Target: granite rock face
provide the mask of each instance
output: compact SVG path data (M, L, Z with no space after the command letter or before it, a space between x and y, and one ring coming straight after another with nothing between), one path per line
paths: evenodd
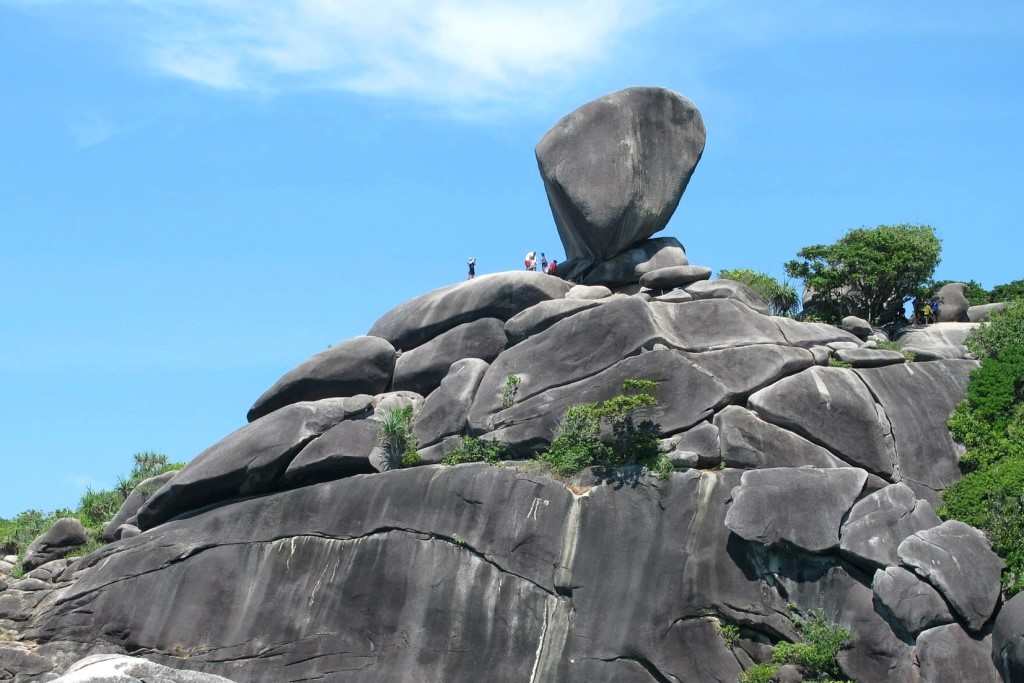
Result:
M913 490L903 483L890 485L863 498L854 505L842 528L841 552L853 561L866 567L887 567L899 564L897 552L900 543L910 535L940 525L940 520L927 500L917 499Z
M592 101L559 121L537 144L536 156L555 222L568 259L586 259L595 263L608 260L637 245L664 228L677 205L703 152L706 132L699 112L692 102L668 90L657 88L629 88Z
M966 286L962 283L949 283L940 288L936 295L939 302L939 308L937 318L938 322L968 322L968 310L970 306L965 293Z
M425 396L439 386L452 364L460 360L471 358L490 362L503 351L507 343L504 321L493 318L485 318L460 325L409 352L404 353L399 357L395 367L393 389L413 391Z
M111 542L119 538L119 527L134 521L138 512L141 508L152 495L175 476L178 472L168 472L147 479L139 483L131 492L116 514L104 528L102 536L105 541Z
M880 613L902 633L910 637L915 637L923 630L955 621L947 605L936 590L905 569L893 566L875 572L872 586Z
M64 557L77 548L84 545L88 542L88 536L81 522L73 518L60 518L48 530L33 540L27 549L21 565L27 570L31 570L53 561Z

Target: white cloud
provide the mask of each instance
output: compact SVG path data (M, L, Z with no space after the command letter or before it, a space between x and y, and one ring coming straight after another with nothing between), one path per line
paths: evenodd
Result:
M89 113L69 122L68 127L71 135L76 145L80 148L90 148L104 143L116 134L117 130L112 121L103 114L95 113Z
M158 73L216 89L273 93L301 89L331 89L382 96L397 96L431 103L461 113L507 105L580 78L585 70L610 58L617 42L656 13L656 0L522 0L518 2L483 0L269 0L260 3L238 0L129 0L128 4L93 0L94 8L132 29L118 32L117 40L126 41L131 54Z

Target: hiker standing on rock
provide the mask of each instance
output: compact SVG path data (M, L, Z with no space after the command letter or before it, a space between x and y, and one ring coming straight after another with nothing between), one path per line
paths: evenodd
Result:
M535 271L536 259L535 252L531 251L526 254L524 261L525 270L530 271Z
M540 259L540 272L546 273L548 268L548 260L544 252L541 252Z
M545 273L549 275L557 275L557 271L558 263L556 259L552 259L544 270Z
M470 257L467 262L468 270L468 275L467 279L470 280L474 279L476 274L476 257Z

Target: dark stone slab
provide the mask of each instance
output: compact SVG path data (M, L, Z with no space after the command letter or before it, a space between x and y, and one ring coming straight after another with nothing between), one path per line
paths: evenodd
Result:
M741 407L732 405L715 414L714 423L718 427L722 459L726 466L747 469L812 466L817 468L844 467L848 465L827 450L791 432L759 419L755 414Z
M928 501L918 498L909 486L901 483L888 486L860 500L852 509L842 529L841 552L852 561L869 569L898 565L897 549L902 541L913 533L937 526L941 523Z
M419 347L400 356L395 367L393 388L397 390L409 390L426 396L439 386L453 363L464 358L477 358L489 363L504 350L507 342L503 321L493 318L486 318L460 325L440 335Z
M889 568L876 570L872 585L878 610L897 632L909 638L915 638L921 631L937 626L952 623L954 619L943 599L937 591L912 573L900 567L887 567Z

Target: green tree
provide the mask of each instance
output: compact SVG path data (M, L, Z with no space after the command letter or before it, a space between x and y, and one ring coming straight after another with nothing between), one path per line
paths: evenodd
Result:
M845 315L857 315L877 325L895 320L906 302L912 298L931 277L940 259L941 244L932 227L924 225L883 225L873 228L852 229L833 245L810 245L798 251L798 258L787 262L785 266L788 275L802 280L822 305L821 316L830 320L837 320Z
M799 308L799 297L795 289L787 282L782 282L767 274L749 269L729 269L720 271L720 277L745 284L762 297L768 303L771 314L781 316L790 316L795 315Z
M1021 299L1024 299L1024 279L1020 279L1007 283L998 285L993 288L990 293L990 302L1008 302Z

